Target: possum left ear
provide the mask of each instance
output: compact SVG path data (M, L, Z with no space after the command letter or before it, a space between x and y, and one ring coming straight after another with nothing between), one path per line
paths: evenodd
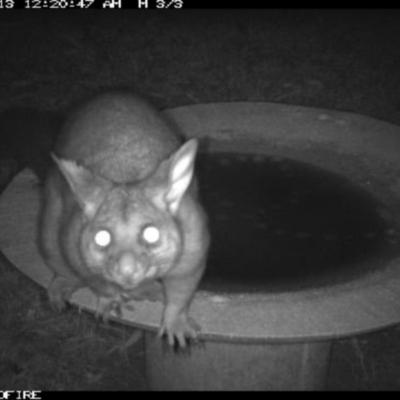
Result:
M74 161L61 159L53 154L51 154L54 161L55 161L70 187L72 192L78 203L82 208L86 216L90 217L94 215L103 198L105 191L110 187L111 183L107 180L95 174L88 169L78 164Z

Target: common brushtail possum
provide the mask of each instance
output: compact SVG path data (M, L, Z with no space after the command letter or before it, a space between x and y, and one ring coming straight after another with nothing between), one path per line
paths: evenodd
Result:
M194 173L195 158L198 145L197 140L192 139L182 143L175 129L165 117L145 101L128 93L111 92L96 97L80 107L68 117L52 150L53 163L46 178L39 228L39 245L45 262L54 273L54 277L48 289L49 300L60 310L77 288L88 286L99 298L99 312L105 315L131 299L161 299L165 302L158 335L166 335L171 346L177 341L184 348L187 339L196 337L197 327L188 317L189 306L204 271L209 241L206 215L199 201Z

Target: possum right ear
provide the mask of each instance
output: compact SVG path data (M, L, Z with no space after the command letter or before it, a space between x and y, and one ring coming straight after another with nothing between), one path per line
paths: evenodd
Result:
M51 155L68 183L76 199L86 215L90 217L94 216L100 204L104 197L105 192L112 186L112 183L106 179L93 173L93 172L71 160L60 159L52 153Z
M197 140L191 139L184 144L171 158L169 161L169 165L168 188L165 195L165 200L168 205L168 207L172 214L176 214L178 210L181 201L189 187L193 178L194 170L194 165L198 144Z

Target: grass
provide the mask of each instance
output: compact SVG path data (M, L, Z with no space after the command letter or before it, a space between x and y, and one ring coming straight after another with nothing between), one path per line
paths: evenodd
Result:
M130 337L135 331L131 328L95 320L93 316L71 308L61 314L50 308L45 291L9 266L2 264L0 272L2 289L0 297L0 310L3 317L0 332L0 390L140 390L146 388L142 371L136 369L142 366L143 343L141 341L128 350Z
M160 12L149 10L137 12L31 12L5 13L0 16L0 44L2 51L0 62L0 111L15 107L34 108L44 112L62 112L81 98L110 87L128 87L148 97L161 108L200 103L228 101L265 101L350 111L400 124L400 59L398 11L288 11L268 10L253 12L244 10ZM90 315L70 309L60 314L49 308L45 292L8 265L0 263L0 311L3 319L0 328L0 389L71 390L140 390L145 388L142 370L142 341L126 349L132 328L100 323ZM400 389L400 339L396 327L384 331L335 342L328 388L357 390ZM44 132L28 127L29 141L41 143ZM21 168L25 160L19 148L25 144L18 142L9 155L17 157ZM7 134L1 130L0 143Z

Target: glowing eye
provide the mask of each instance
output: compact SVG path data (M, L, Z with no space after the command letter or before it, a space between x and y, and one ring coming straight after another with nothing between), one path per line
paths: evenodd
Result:
M99 246L102 247L107 247L111 242L111 235L108 231L104 230L101 230L97 232L94 238L95 243Z
M154 244L158 242L160 238L160 233L159 229L153 226L149 226L145 228L142 233L143 238L146 242L150 244Z

